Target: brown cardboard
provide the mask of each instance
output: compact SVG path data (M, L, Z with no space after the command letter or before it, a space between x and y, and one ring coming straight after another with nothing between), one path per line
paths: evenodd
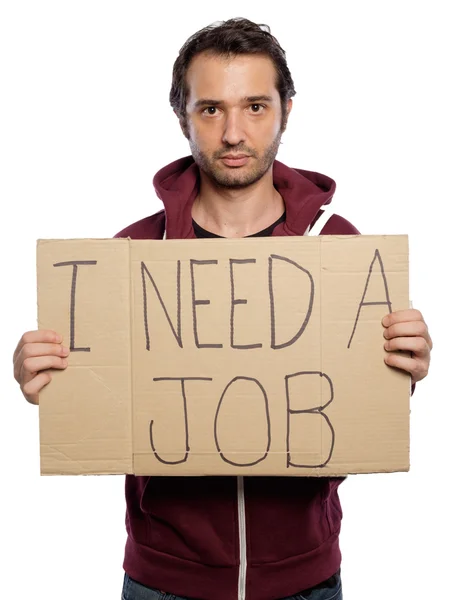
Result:
M382 317L390 311L408 308L408 236L324 236L316 237L136 241L126 240L39 240L37 249L39 327L57 330L72 349L66 372L56 371L40 398L41 473L67 474L252 475L322 476L409 470L409 376L384 364Z

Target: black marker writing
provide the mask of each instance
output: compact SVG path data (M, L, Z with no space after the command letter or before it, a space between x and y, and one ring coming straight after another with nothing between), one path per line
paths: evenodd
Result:
M216 260L197 260L191 259L190 262L191 282L192 298L193 320L194 337L196 346L198 348L221 348L224 346L222 344L200 343L198 337L197 316L197 312L196 307L199 305L210 305L210 299L197 299L195 293L194 265L203 265L216 264L219 262Z
M221 396L217 409L214 422L214 436L217 449L222 459L229 464L240 467L251 466L255 465L263 461L267 457L271 443L271 428L269 412L268 398L266 392L260 382L254 378L238 376L231 380L225 388ZM219 413L228 390L235 382L240 380L253 381L260 389L263 395L264 405L267 423L267 446L264 455L260 458L252 462L246 463L237 463L225 457L219 442L218 427Z
M235 340L234 335L235 335L234 326L235 306L239 304L247 304L247 299L235 298L235 290L234 279L233 264L247 264L256 263L256 259L229 259L230 265L231 294L231 306L230 329L230 335L231 347L237 349L248 349L261 348L263 344L259 343L242 345L244 344L235 344Z
M144 323L146 339L146 349L150 351L150 340L148 322L147 291L145 273L150 280L157 295L159 301L163 309L172 332L180 348L182 348L181 327L181 299L180 295L181 263L179 259L177 262L177 330L175 331L173 324L158 288L150 272L147 268L144 262L141 262L141 271L143 295L144 319Z
M370 266L365 286L361 301L359 305L354 325L348 344L347 348L350 348L351 343L357 326L361 311L363 306L383 305L387 305L390 314L392 311L392 306L389 295L389 291L383 263L378 249L377 248ZM380 266L385 292L385 300L379 301L366 302L365 299L370 279L372 275L373 267L376 260L378 260Z
M287 437L286 441L287 455L287 467L308 468L317 468L324 467L330 460L333 452L335 439L335 432L328 416L323 411L333 402L334 394L333 385L331 379L324 373L317 371L305 371L287 375L285 378L287 409ZM297 464L292 462L290 451L290 425L291 415L300 414L319 416L323 418L329 426L331 433L331 440L330 451L327 459L322 464ZM330 399L323 405L310 408L306 410L297 410L291 409L291 401L289 387L289 380L301 376L324 377L328 383L330 388Z
M90 352L90 347L75 347L75 308L76 304L75 301L77 277L78 269L78 265L97 265L96 259L91 261L71 261L56 263L52 266L56 267L71 266L73 267L72 278L70 302L70 350L73 352L79 351L84 352Z
M196 377L162 377L158 378L154 378L153 381L181 381L181 386L185 427L185 455L181 460L169 461L165 460L157 453L154 442L153 430L154 420L151 420L149 426L149 434L151 447L157 460L165 464L180 464L187 461L190 449L189 440L188 417L188 411L186 394L185 383L187 381L212 381L212 378Z
M303 333L309 321L313 306L315 288L313 279L310 272L306 269L302 267L292 260L282 256L274 255L269 256L269 289L271 318L271 348L275 349L279 349L287 347L295 343ZM273 285L273 260L280 260L291 264L305 273L309 277L310 287L309 303L306 316L298 332L288 341L283 343L277 344L276 339L275 308Z

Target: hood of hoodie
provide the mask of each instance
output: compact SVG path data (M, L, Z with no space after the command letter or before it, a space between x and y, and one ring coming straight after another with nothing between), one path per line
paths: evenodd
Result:
M332 179L322 174L300 169L291 168L278 161L274 161L273 168L273 176L274 186L284 199L286 210L286 221L280 225L284 230L284 235L303 235L311 224L321 208L331 203L336 185ZM171 163L158 171L154 177L153 182L156 193L163 203L166 216L166 232L167 238L194 238L195 234L192 226L192 205L198 193L200 184L200 176L199 169L192 156L187 156Z

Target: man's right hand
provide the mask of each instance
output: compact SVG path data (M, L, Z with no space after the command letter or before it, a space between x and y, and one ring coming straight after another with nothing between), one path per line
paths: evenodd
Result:
M51 381L51 369L65 369L68 364L67 358L70 350L62 345L62 337L54 331L48 330L37 330L25 333L19 341L13 356L14 368L14 376L18 383L25 398L32 404L39 404L39 391Z

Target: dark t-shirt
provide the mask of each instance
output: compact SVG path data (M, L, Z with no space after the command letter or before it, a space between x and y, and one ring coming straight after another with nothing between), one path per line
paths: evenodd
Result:
M284 212L282 216L278 220L268 227L256 233L245 237L261 237L270 236L276 226L286 220L286 213ZM197 238L218 238L223 237L206 230L199 225L193 220L192 222L195 234Z

